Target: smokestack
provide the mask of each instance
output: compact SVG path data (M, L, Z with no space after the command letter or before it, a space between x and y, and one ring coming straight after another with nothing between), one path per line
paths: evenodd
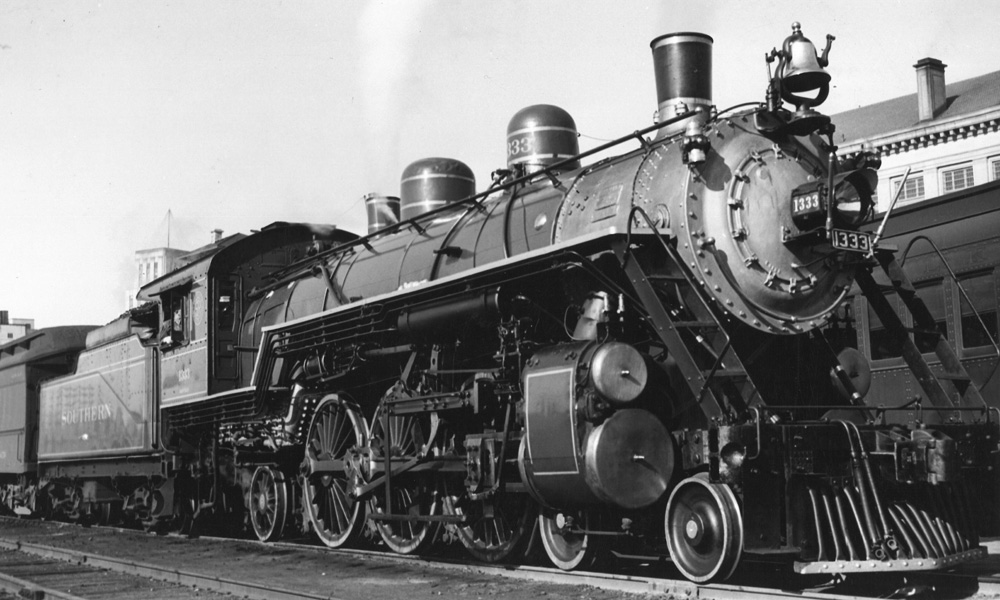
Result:
M218 243L222 239L223 231L222 229L216 228L210 232L212 235L212 243Z
M920 121L933 119L945 105L947 99L946 97L944 71L947 65L936 59L928 57L920 60L913 66L916 70L917 82L918 112Z
M712 104L712 50L713 38L705 34L690 32L677 32L657 37L651 42L656 82L659 122L663 122L684 112L702 106L707 111ZM665 137L684 130L690 119L660 129L657 137Z
M9 312L6 310L0 310L0 325L8 325L9 323Z

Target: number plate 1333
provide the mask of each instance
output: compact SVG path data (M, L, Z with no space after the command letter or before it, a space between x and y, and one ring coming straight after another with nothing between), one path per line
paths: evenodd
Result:
M871 251L873 235L866 232L833 229L831 232L831 244L833 248L843 250L861 252L867 253Z

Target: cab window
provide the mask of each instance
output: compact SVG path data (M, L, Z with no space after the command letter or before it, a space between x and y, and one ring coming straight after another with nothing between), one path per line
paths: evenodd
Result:
M160 332L160 341L162 347L172 347L184 344L190 341L190 334L191 304L188 295L179 291L171 291L162 296L164 318Z
M235 323L235 286L233 281L226 281L221 284L218 294L218 327L220 331L232 331Z

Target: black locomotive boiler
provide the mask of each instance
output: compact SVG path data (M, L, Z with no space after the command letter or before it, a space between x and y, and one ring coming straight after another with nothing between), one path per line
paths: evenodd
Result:
M801 574L941 569L983 555L977 537L996 521L971 516L996 513L994 463L998 430L995 416L958 362L945 373L927 368L919 351L908 361L929 402L902 396L870 407L849 368L852 354L839 359L825 336L827 323L856 282L875 307L888 286L918 315L925 311L889 250L861 228L870 215L878 159L868 154L838 158L830 119L815 111L830 91L825 60L797 26L769 60L776 67L764 101L718 112L711 104L711 37L696 32L665 35L652 42L659 106L658 123L589 152L579 153L574 120L562 109L542 104L519 111L508 126L508 165L479 193L471 169L455 159L418 160L403 172L400 197L368 197L372 226L365 237L293 226L272 227L147 285L140 294L158 306L159 331L138 341L156 356L156 436L143 471L126 478L127 460L105 463L92 503L124 490L148 520L248 517L258 538L271 541L296 520L331 548L372 540L400 553L418 552L439 541L460 541L480 561L516 560L539 542L552 562L565 570L588 566L608 553L669 555L684 576L700 582L730 577L745 553L786 557ZM89 453L44 482L46 489L80 489L102 455ZM635 149L587 165L585 158L625 143ZM914 343L901 328L899 344Z

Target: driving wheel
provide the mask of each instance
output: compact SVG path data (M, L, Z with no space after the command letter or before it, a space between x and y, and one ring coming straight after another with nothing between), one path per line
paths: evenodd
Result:
M743 544L743 529L742 516L735 495L727 485L709 482L707 474L702 473L684 480L675 488L668 501L665 518L665 532L670 555L674 563L684 576L694 582L723 581L731 576L740 560Z
M441 504L435 480L426 475L402 474L390 478L390 504L387 508L386 492L384 487L377 489L373 494L369 507L370 512L377 515L393 515L391 520L373 519L375 526L386 545L396 553L409 554L418 552L433 540L438 523L419 520L415 517L437 515ZM427 415L388 416L389 454L394 465L422 456L426 451L431 435L431 426ZM384 465L386 431L381 406L373 417L370 436L374 464Z
M306 515L316 535L326 546L334 548L340 547L354 540L364 527L364 503L353 500L348 493L358 481L359 474L354 462L347 459L349 450L363 447L366 443L366 429L364 418L358 410L335 395L329 395L322 399L314 414L305 447L303 495L303 502ZM333 467L329 470L320 470L330 468L319 466L321 462ZM315 471L308 466L317 465Z
M465 522L455 524L454 533L471 555L484 562L500 562L514 554L526 539L530 531L536 511L534 503L527 494L506 493L498 490L491 498L476 500L469 499L463 487L459 494L446 494L444 501L444 512L448 515L467 517Z

